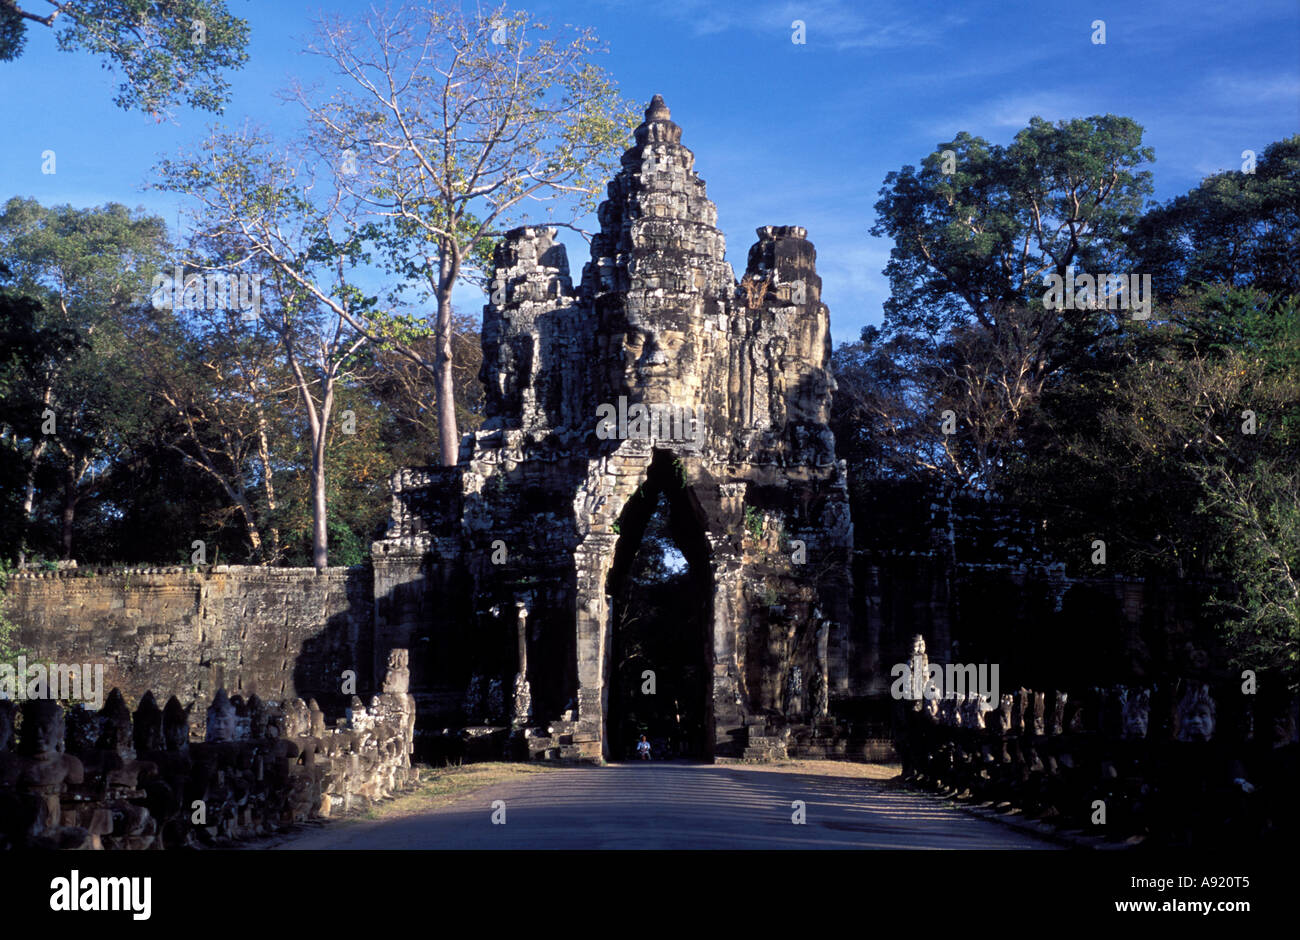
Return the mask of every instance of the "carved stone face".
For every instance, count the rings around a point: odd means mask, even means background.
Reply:
[[[63,751],[65,726],[63,709],[55,701],[47,699],[39,699],[26,702],[23,709],[24,729],[24,745],[30,756],[49,756]]]
[[[1184,741],[1209,741],[1213,736],[1215,725],[1215,718],[1213,712],[1208,703],[1198,702],[1183,718],[1180,729],[1180,739]]]
[[[224,690],[219,689],[212,704],[207,711],[206,741],[214,743],[235,740],[237,727],[237,714],[234,706],[227,696]]]
[[[684,330],[650,320],[629,328],[623,337],[626,372],[629,378],[650,392],[656,389],[663,391],[663,395],[648,394],[646,401],[668,401],[669,383],[684,369],[689,369],[694,357],[694,343]]]
[[[171,752],[182,751],[188,746],[189,736],[189,713],[192,706],[182,707],[176,697],[172,695],[166,704],[163,714],[163,733],[166,749]]]
[[[1128,739],[1144,739],[1148,733],[1149,721],[1149,696],[1145,691],[1128,697],[1124,702],[1123,717],[1123,736]]]
[[[114,688],[110,693],[104,707],[100,710],[101,732],[98,747],[125,753],[133,749],[131,716],[124,699],[119,690]]]

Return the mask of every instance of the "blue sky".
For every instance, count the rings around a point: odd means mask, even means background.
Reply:
[[[879,322],[888,284],[881,273],[891,245],[867,234],[884,174],[919,160],[963,129],[1004,144],[1035,114],[1053,120],[1111,112],[1137,119],[1155,153],[1156,196],[1163,200],[1187,191],[1208,173],[1241,167],[1241,153],[1300,131],[1300,3],[1290,0],[1214,4],[1105,2],[980,3],[722,2],[718,0],[608,0],[603,2],[519,4],[546,21],[593,27],[609,49],[599,60],[629,97],[643,104],[655,93],[663,94],[716,204],[730,259],[739,274],[759,224],[803,224],[816,245],[835,340],[854,340],[864,324]],[[33,25],[23,57],[1,65],[0,199],[15,195],[83,206],[115,201],[144,206],[178,224],[178,205],[170,196],[140,189],[157,158],[195,145],[214,116],[182,110],[167,124],[113,107],[116,80],[88,55],[58,52],[49,32]],[[320,78],[318,60],[299,54],[316,10],[362,14],[368,3],[310,4],[227,0],[231,10],[251,23],[250,63],[233,77],[233,96],[223,120],[293,130],[298,113],[274,95],[293,77]],[[588,254],[580,238],[567,238],[575,277]],[[458,293],[457,304],[471,310],[483,303],[476,290]],[[41,153],[56,151],[57,173],[41,174]],[[806,23],[806,45],[790,42],[795,19]],[[1092,43],[1093,20],[1105,20],[1106,45]]]

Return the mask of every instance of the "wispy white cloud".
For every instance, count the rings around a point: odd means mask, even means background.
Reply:
[[[901,6],[878,4],[867,7],[849,0],[810,0],[806,2],[761,2],[747,6],[726,7],[711,0],[666,0],[656,8],[690,27],[695,34],[701,36],[732,32],[791,34],[795,20],[804,22],[808,45],[827,43],[837,50],[905,48],[936,44],[948,33],[966,22],[967,18],[953,13],[935,17]]]
[[[1273,102],[1287,102],[1294,106],[1300,99],[1300,74],[1237,73],[1230,74],[1219,72],[1208,77],[1205,84],[1208,93],[1229,103],[1246,104],[1265,104]]]
[[[1082,99],[1072,94],[1043,91],[1033,91],[1028,93],[1003,96],[991,99],[973,108],[944,117],[928,116],[918,129],[936,140],[950,139],[962,130],[976,134],[988,134],[1009,129],[1020,129],[1027,126],[1031,118],[1037,116],[1050,121],[1072,118],[1093,112]]]

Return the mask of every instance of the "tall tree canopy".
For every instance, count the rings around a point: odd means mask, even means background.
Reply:
[[[24,49],[27,25],[34,24],[53,30],[60,50],[88,52],[99,57],[105,69],[118,71],[123,76],[114,103],[126,110],[139,110],[160,117],[182,101],[195,108],[220,113],[230,94],[224,72],[242,67],[247,60],[248,23],[230,13],[224,0],[47,0],[36,5],[26,0],[0,0],[0,61],[17,59]]]

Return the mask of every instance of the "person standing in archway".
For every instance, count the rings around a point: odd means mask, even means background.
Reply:
[[[641,760],[651,760],[651,746],[647,739],[646,735],[642,734],[637,745],[637,751],[638,755]]]

